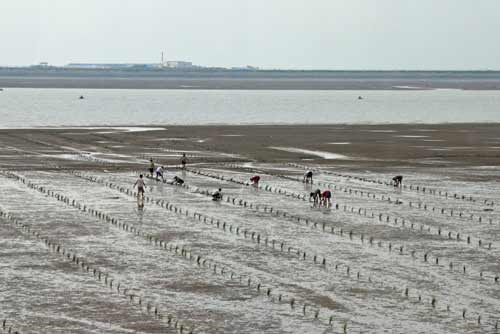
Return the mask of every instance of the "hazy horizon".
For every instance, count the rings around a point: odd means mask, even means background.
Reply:
[[[467,69],[407,69],[403,68],[387,69],[368,68],[364,69],[348,68],[339,69],[317,68],[273,68],[258,67],[258,72],[269,71],[312,72],[458,72],[500,72],[500,69],[477,69],[473,68]],[[124,72],[124,69],[100,68],[92,69],[66,67],[65,65],[74,64],[100,64],[104,65],[121,64],[139,65],[148,64],[158,64],[153,62],[135,62],[137,63],[116,61],[114,62],[105,62],[83,61],[81,62],[72,62],[65,64],[49,64],[48,69],[52,68],[65,69],[68,71],[73,71],[82,72],[86,71],[95,72],[110,72],[117,71]],[[179,68],[173,68],[163,67],[162,70],[176,72],[193,72],[207,70],[215,70],[220,69],[226,71],[237,71],[246,72],[246,70],[235,67],[225,66],[206,66],[198,64],[194,64],[202,67],[193,67],[185,69]],[[0,69],[18,70],[44,70],[45,67],[39,65],[41,63],[34,63],[32,64],[8,65],[0,65]],[[160,68],[154,68],[152,69],[144,69],[143,72],[154,71]],[[132,68],[130,72],[139,71]]]
[[[0,55],[0,66],[26,66],[45,61],[58,66],[74,63],[159,63],[162,50],[166,60],[186,60],[198,65],[212,67],[226,67],[250,65],[265,69],[316,70],[500,70],[500,45],[488,38],[500,29],[500,22],[497,18],[500,7],[500,1],[488,0],[473,3],[466,0],[421,1],[412,3],[395,0],[382,0],[375,2],[367,0],[319,0],[306,4],[301,1],[261,0],[237,3],[227,0],[204,2],[170,0],[159,2],[153,0],[137,1],[20,0],[6,4],[0,13],[1,26],[0,37],[3,43],[3,51]]]

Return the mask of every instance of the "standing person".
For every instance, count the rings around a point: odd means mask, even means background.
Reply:
[[[155,165],[152,158],[150,160],[150,164],[149,171],[152,178],[154,176],[155,166]]]
[[[155,172],[156,176],[156,180],[159,180],[160,176],[163,182],[164,179],[163,175],[164,171],[164,167],[162,166],[160,166],[156,168]]]
[[[329,190],[324,190],[321,194],[321,200],[323,204],[324,207],[329,208],[331,205],[331,196],[332,198],[331,191]]]
[[[183,153],[182,158],[181,156],[181,161],[182,169],[185,169],[186,168],[187,160],[186,153]]]
[[[304,177],[303,182],[307,183],[311,183],[312,185],[313,181],[313,172],[311,170],[307,170],[304,175]]]
[[[255,186],[258,186],[258,184],[260,180],[260,176],[256,175],[250,178],[250,180],[251,184]]]
[[[137,186],[138,192],[137,191],[137,196],[138,200],[144,198],[145,189],[146,185],[144,181],[143,176],[144,175],[140,174],[139,179],[137,179],[133,186],[135,189],[135,186]]]
[[[394,187],[400,187],[402,186],[402,182],[403,176],[399,175],[397,176],[395,176],[392,180],[394,184]]]

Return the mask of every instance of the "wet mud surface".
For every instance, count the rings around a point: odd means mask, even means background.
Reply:
[[[370,146],[340,144],[326,150],[321,144],[305,144],[309,129],[303,128],[298,139],[289,138],[273,145],[308,150],[307,159],[297,150],[281,151],[261,147],[266,130],[262,128],[238,152],[238,134],[249,136],[244,128],[203,128],[183,138],[183,129],[136,132],[75,129],[0,131],[0,266],[0,319],[4,332],[35,333],[431,333],[495,333],[498,329],[500,302],[500,215],[497,210],[500,193],[498,158],[487,149],[460,156],[420,156],[418,149],[398,153],[364,154]],[[147,177],[144,207],[138,207],[134,185],[139,173],[146,173],[149,157],[166,166],[165,182]],[[313,207],[308,194],[317,188],[332,190],[332,208]],[[479,146],[495,127],[475,125],[467,142]],[[359,160],[335,160],[313,155],[322,152],[364,158]],[[438,134],[449,139],[464,129],[457,126],[445,127]],[[402,189],[388,184],[396,169],[404,176]],[[367,129],[354,128],[349,137],[338,134],[329,142],[353,142],[353,132]],[[305,168],[313,169],[313,185],[302,183]],[[178,165],[181,151],[188,154],[188,168],[182,171]],[[223,200],[215,203],[209,194],[222,187]],[[421,165],[420,159],[441,159],[438,165]],[[251,176],[261,175],[259,186],[248,185]],[[412,137],[407,128],[395,126],[390,129]],[[175,175],[185,180],[183,187],[170,182]],[[394,132],[370,132],[381,138]],[[284,136],[285,130],[279,127],[273,131]],[[422,138],[404,137],[412,142]]]

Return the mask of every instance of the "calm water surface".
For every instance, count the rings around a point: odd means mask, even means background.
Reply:
[[[252,124],[363,123],[432,123],[455,122],[500,122],[500,91],[471,91],[449,90],[411,91],[287,91],[183,90],[45,89],[20,89],[10,88],[0,92],[0,128],[48,126],[62,126],[162,124]],[[83,100],[79,99],[80,95],[85,96]]]

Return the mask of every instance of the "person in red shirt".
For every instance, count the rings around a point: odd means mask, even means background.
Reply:
[[[328,208],[331,206],[331,196],[332,198],[331,191],[329,190],[324,190],[321,194],[321,201],[323,205],[324,206]]]
[[[257,186],[260,180],[260,176],[256,175],[250,178],[250,180],[251,184]]]

